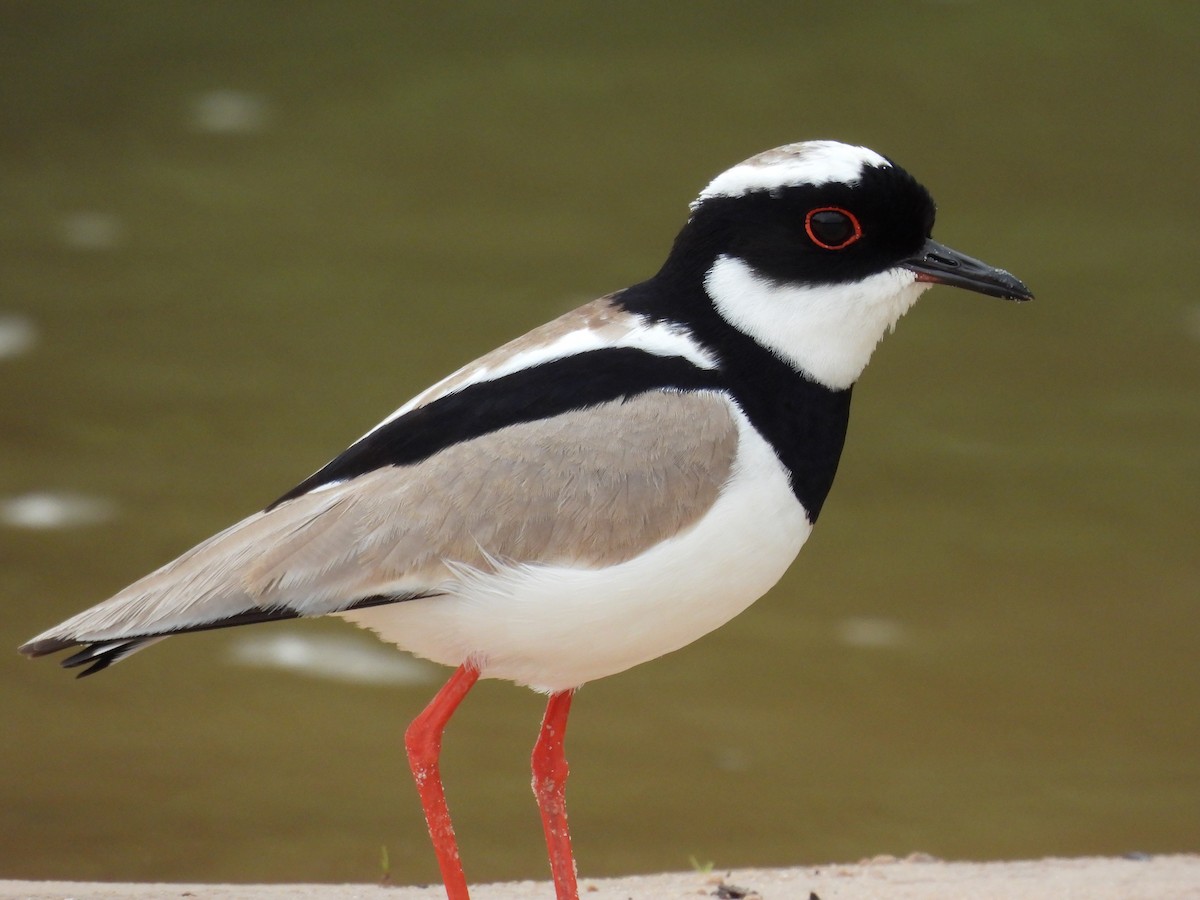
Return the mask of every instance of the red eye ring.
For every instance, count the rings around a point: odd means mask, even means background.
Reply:
[[[829,206],[812,209],[805,216],[805,231],[814,244],[826,250],[841,250],[851,245],[861,238],[863,233],[860,222],[852,212],[840,207]],[[818,222],[818,228],[814,229],[814,217],[822,213],[837,213],[844,221],[836,223],[824,223],[828,225],[841,226],[842,230],[848,225],[851,229],[849,234],[839,241],[830,241],[829,227],[822,227],[822,223]],[[818,236],[818,230],[826,232],[825,239]]]

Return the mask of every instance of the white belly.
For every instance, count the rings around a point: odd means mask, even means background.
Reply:
[[[444,595],[343,613],[345,619],[376,631],[383,639],[436,662],[456,666],[470,660],[485,677],[506,679],[541,690],[560,691],[621,671],[684,646],[732,619],[773,586],[791,563],[812,529],[804,510],[793,495],[785,472],[770,447],[738,412],[741,446],[731,479],[709,513],[687,531],[622,564],[600,569],[520,564],[495,572],[461,571],[458,578],[437,587]]]

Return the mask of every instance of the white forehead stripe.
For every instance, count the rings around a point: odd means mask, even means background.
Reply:
[[[860,180],[865,166],[887,167],[891,164],[882,156],[868,148],[831,141],[810,141],[787,145],[763,152],[718,175],[702,192],[692,206],[693,210],[703,200],[713,197],[734,197],[758,190],[771,190],[803,184],[818,185],[830,182],[854,183]]]

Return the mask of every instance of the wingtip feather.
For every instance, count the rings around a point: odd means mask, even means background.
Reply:
[[[58,638],[43,638],[39,637],[29,641],[17,648],[18,652],[30,658],[36,658],[52,654],[80,644],[78,640]]]
[[[75,647],[81,648],[59,662],[63,668],[74,668],[87,665],[76,677],[82,677],[96,673],[121,660],[147,645],[161,639],[160,635],[122,639],[98,641],[64,638],[36,638],[19,647],[17,651],[31,658],[38,658]]]

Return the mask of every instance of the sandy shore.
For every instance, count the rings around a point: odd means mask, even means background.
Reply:
[[[596,900],[689,900],[702,896],[762,900],[862,900],[875,897],[890,900],[1071,900],[1173,900],[1200,897],[1200,854],[1138,858],[1093,858],[983,863],[941,862],[920,855],[901,860],[885,857],[854,865],[835,864],[795,869],[748,869],[708,874],[695,872],[610,879],[580,879],[581,895]],[[190,898],[194,900],[273,900],[277,898],[312,898],[316,900],[433,900],[443,897],[440,887],[384,887],[372,885],[215,885],[0,881],[0,898],[31,900],[88,900],[92,898]],[[473,900],[537,900],[554,897],[548,882],[518,882],[472,887]]]

